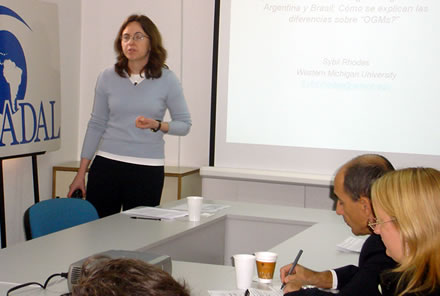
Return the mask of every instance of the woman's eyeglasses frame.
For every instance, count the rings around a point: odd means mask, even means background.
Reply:
[[[131,39],[136,42],[144,40],[145,38],[149,38],[150,37],[139,32],[137,32],[132,36],[128,34],[125,34],[120,37],[121,41],[125,43],[128,43]]]
[[[397,219],[395,218],[389,219],[391,220],[382,221],[376,218],[374,218],[373,222],[368,222],[368,226],[374,231],[376,229],[377,225],[381,225],[385,223],[397,221]]]

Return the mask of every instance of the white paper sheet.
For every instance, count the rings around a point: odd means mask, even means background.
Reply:
[[[271,287],[267,290],[258,289],[252,288],[248,289],[250,293],[250,296],[283,296],[283,294],[282,290]],[[211,290],[207,292],[212,296],[244,296],[246,291],[242,290],[233,290],[225,291],[219,290],[213,291],[215,290]]]
[[[214,204],[202,204],[201,212],[204,213],[214,213],[220,210],[230,207],[230,205]],[[170,208],[174,210],[184,211],[188,211],[188,207],[186,203]]]
[[[141,207],[143,208],[138,208],[132,209],[122,212],[124,214],[128,215],[132,217],[150,218],[163,219],[173,219],[186,216],[189,214],[186,212],[179,211],[175,210],[167,209],[152,207]]]
[[[349,237],[337,245],[338,250],[342,251],[343,252],[355,252],[360,253],[362,247],[366,239],[367,238],[359,238],[353,237]]]

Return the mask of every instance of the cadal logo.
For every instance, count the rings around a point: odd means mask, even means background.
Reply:
[[[58,135],[54,135],[53,117],[55,101],[50,101],[47,107],[51,109],[52,118],[48,117],[52,124],[48,126],[47,123],[43,100],[36,109],[32,104],[25,102],[27,86],[28,74],[25,54],[19,41],[13,33],[5,30],[0,30],[0,121],[1,127],[0,142],[0,146],[26,144],[32,142],[46,141],[59,138],[59,131]],[[16,19],[32,31],[28,24],[15,12],[9,8],[0,5],[0,16],[7,16]],[[21,116],[19,122],[23,128],[16,128],[16,117]],[[6,137],[9,133],[10,136]],[[10,138],[10,140],[5,139]]]

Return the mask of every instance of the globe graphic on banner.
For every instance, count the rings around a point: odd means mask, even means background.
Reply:
[[[27,72],[26,61],[23,50],[20,43],[14,35],[7,31],[0,31],[0,114],[3,114],[6,101],[8,101],[12,112],[15,113],[19,110],[19,101],[24,99],[25,97],[27,82]]]

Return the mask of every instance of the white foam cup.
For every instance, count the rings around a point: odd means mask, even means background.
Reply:
[[[236,278],[237,288],[244,290],[250,288],[253,278],[253,274],[256,260],[254,255],[244,254],[238,254],[233,256],[236,274]]]
[[[200,221],[201,207],[202,207],[203,197],[197,196],[191,196],[187,197],[189,222],[190,221]]]

